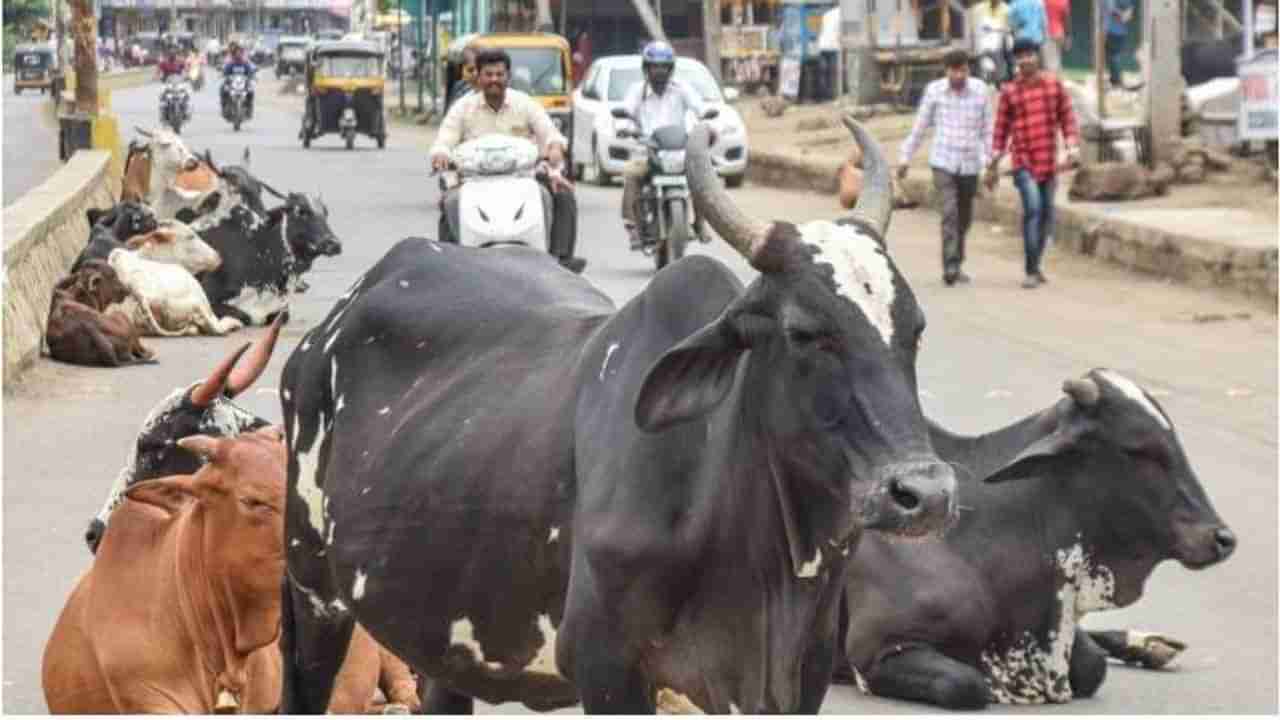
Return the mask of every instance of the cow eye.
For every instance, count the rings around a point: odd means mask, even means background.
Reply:
[[[260,512],[269,511],[272,509],[270,505],[254,498],[248,497],[241,497],[240,502],[249,510],[255,512]]]

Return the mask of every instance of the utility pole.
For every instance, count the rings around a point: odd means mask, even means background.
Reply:
[[[1107,116],[1106,101],[1105,39],[1104,6],[1107,0],[1093,0],[1093,19],[1094,29],[1093,58],[1098,98],[1098,115],[1100,121],[1105,121]]]
[[[708,68],[716,79],[718,83],[722,83],[722,66],[720,53],[721,31],[721,25],[720,4],[719,0],[702,0],[703,24],[704,60]]]
[[[177,13],[176,0],[170,0],[170,10],[169,33],[175,33],[178,31],[177,22]]]
[[[641,19],[652,40],[668,41],[660,19],[649,4],[648,0],[632,0],[632,3]]]
[[[550,0],[536,0],[536,31],[551,33],[555,32],[555,27],[551,11]]]

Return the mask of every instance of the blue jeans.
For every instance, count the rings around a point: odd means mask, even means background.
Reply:
[[[1054,217],[1053,199],[1056,186],[1056,177],[1051,177],[1043,183],[1036,182],[1029,170],[1021,169],[1014,174],[1014,182],[1020,194],[1023,208],[1023,230],[1026,274],[1030,276],[1040,272],[1040,263],[1045,247],[1046,237],[1052,232]]]

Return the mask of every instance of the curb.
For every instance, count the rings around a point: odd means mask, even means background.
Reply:
[[[1125,220],[1106,217],[1082,209],[1058,205],[1056,209],[1055,245],[1085,256],[1097,258],[1130,271],[1198,288],[1225,290],[1276,303],[1280,281],[1280,252],[1276,248],[1254,249],[1235,247],[1193,236],[1173,233]],[[837,188],[836,173],[842,160],[813,160],[792,158],[777,152],[755,150],[748,173],[752,182],[781,189],[836,194]],[[1021,247],[1021,207],[1015,197],[980,194],[975,201],[975,219],[997,223],[1013,231],[1010,241]],[[900,184],[909,199],[937,211],[941,200],[928,179],[910,176]]]

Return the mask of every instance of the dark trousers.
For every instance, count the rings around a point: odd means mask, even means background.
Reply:
[[[941,221],[942,243],[942,261],[944,274],[954,274],[960,270],[965,258],[965,239],[972,222],[974,202],[978,184],[978,176],[956,174],[937,168],[932,168],[934,184],[942,199],[942,217]]]
[[[560,259],[566,259],[573,258],[576,247],[577,229],[577,206],[575,193],[570,190],[561,192],[552,192],[552,224],[549,236],[549,243],[548,252]]]
[[[1052,176],[1044,182],[1037,182],[1027,169],[1019,169],[1014,176],[1014,180],[1021,197],[1023,209],[1023,227],[1025,262],[1025,273],[1029,276],[1039,273],[1042,255],[1045,249],[1046,238],[1052,233],[1054,220],[1054,194],[1056,187],[1056,178]]]
[[[1123,79],[1121,69],[1121,61],[1127,50],[1127,35],[1115,35],[1108,33],[1105,37],[1105,49],[1106,63],[1111,86],[1115,88],[1123,88]]]

